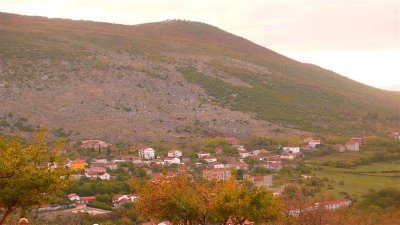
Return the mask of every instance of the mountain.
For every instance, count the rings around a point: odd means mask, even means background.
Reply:
[[[27,130],[40,125],[48,128],[56,135],[66,136],[71,139],[94,138],[117,141],[184,139],[212,135],[236,136],[298,134],[299,130],[335,134],[366,134],[395,127],[399,118],[399,94],[369,87],[314,65],[301,63],[215,27],[202,23],[176,20],[130,26],[116,24],[37,17],[0,13],[0,113],[2,120],[0,124],[6,132],[18,127]]]

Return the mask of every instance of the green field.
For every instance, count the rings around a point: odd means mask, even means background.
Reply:
[[[311,174],[321,179],[326,178],[329,180],[327,184],[330,188],[324,188],[324,192],[329,195],[336,198],[348,196],[354,199],[359,199],[371,190],[379,190],[387,188],[400,188],[400,161],[382,162],[363,165],[347,168],[341,168],[323,165],[323,163],[328,161],[337,162],[342,162],[351,163],[363,157],[367,157],[373,154],[373,152],[363,151],[357,152],[335,153],[327,156],[317,157],[307,160],[306,161],[306,165],[312,169]]]

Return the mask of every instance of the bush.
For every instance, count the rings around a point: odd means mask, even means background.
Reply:
[[[95,201],[93,202],[88,204],[87,206],[95,208],[97,208],[105,210],[112,210],[112,207],[105,203],[97,201]]]

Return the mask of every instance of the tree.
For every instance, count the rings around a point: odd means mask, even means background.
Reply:
[[[7,217],[17,208],[27,209],[33,206],[37,206],[47,201],[50,197],[55,195],[64,189],[68,183],[68,171],[63,168],[61,160],[61,153],[62,142],[57,142],[51,149],[46,142],[46,131],[39,131],[34,134],[36,140],[31,144],[25,144],[21,138],[17,134],[12,137],[0,137],[0,208],[4,208],[5,210],[0,221],[0,225],[4,223]]]
[[[244,224],[247,220],[254,222],[256,224],[262,224],[273,221],[275,222],[280,220],[284,216],[282,212],[283,207],[277,199],[273,197],[272,193],[267,191],[264,187],[257,187],[251,184],[245,182],[239,185],[233,180],[225,182],[218,182],[215,189],[217,193],[215,201],[219,204],[215,204],[215,208],[211,210],[213,214],[213,219],[220,224],[225,224],[229,220],[234,224],[240,225]]]
[[[224,224],[229,220],[238,225],[242,225],[247,220],[253,221],[257,224],[273,221],[277,221],[284,215],[281,211],[282,208],[278,199],[274,198],[271,193],[265,189],[256,187],[254,185],[242,184],[238,184],[233,180],[223,182],[200,180],[194,181],[185,176],[173,178],[160,180],[156,183],[148,182],[140,188],[138,201],[136,205],[136,210],[140,215],[156,221],[168,220],[175,224]],[[137,184],[133,186],[137,189]]]

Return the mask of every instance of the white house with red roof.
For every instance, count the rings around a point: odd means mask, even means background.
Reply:
[[[81,198],[80,196],[80,200],[76,203],[81,204],[87,204],[92,202],[96,200],[96,196],[82,196]]]
[[[321,144],[321,140],[319,139],[311,139],[310,141],[309,139],[308,146],[312,148],[316,148],[317,146]]]
[[[144,159],[151,160],[149,159],[154,159],[155,157],[155,150],[152,148],[148,146],[144,146],[140,148],[138,152],[140,157]]]
[[[361,137],[353,137],[349,139],[352,141],[357,141],[359,143],[359,147],[363,147],[365,144],[365,138]]]
[[[67,198],[71,201],[79,201],[80,200],[80,196],[75,193],[71,193],[67,195]]]
[[[102,180],[110,180],[111,178],[110,174],[106,172],[106,170],[105,168],[97,167],[92,167],[85,170],[85,176],[91,179],[96,179],[98,178]]]
[[[124,194],[115,194],[112,199],[113,206],[115,207],[119,207],[126,203],[130,203],[135,202],[138,197],[136,195],[128,194],[130,195]]]
[[[168,157],[164,158],[164,161],[165,165],[180,164],[181,162],[180,158],[176,157]]]
[[[170,150],[169,152],[168,150],[167,156],[171,158],[177,157],[179,157],[177,158],[182,157],[183,153],[181,151],[177,150]]]
[[[244,159],[245,158],[249,157],[251,154],[245,150],[239,150],[239,153],[240,157]]]

